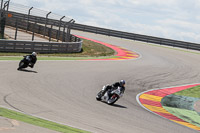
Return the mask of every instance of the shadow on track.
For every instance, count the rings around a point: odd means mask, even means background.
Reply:
[[[117,104],[112,104],[114,105],[109,105],[110,106],[114,107],[127,109],[127,107]],[[106,102],[102,101],[100,102],[107,104],[108,105],[108,104]]]
[[[126,107],[118,104],[114,104],[110,106],[121,108],[128,108]]]
[[[17,71],[27,72],[38,73],[37,71],[30,70],[22,69]]]

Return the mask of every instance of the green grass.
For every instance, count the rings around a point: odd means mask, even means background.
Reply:
[[[14,111],[3,108],[0,108],[0,116],[8,118],[17,120],[27,123],[38,126],[46,128],[60,132],[65,133],[89,133],[89,132],[74,128],[64,125],[53,122],[39,118],[28,115]]]
[[[197,86],[184,90],[174,93],[174,95],[178,95],[190,97],[200,98],[200,86]]]
[[[82,38],[83,42],[83,46],[82,44],[83,50],[83,52],[79,54],[79,55],[83,56],[81,55],[85,56],[83,55],[90,56],[97,56],[95,57],[100,56],[111,56],[115,54],[115,51],[112,49],[103,45],[89,40],[83,39]]]
[[[197,126],[200,127],[200,118],[199,114],[195,111],[188,110],[184,109],[175,108],[163,106],[164,110],[165,109],[172,114],[185,121],[192,124]]]
[[[12,57],[14,56],[10,57],[4,57],[0,56],[0,60],[20,60],[24,57],[20,56],[22,57]]]
[[[107,59],[112,58],[116,58],[119,56],[107,56],[105,57],[39,57],[39,60],[81,60],[96,59]]]

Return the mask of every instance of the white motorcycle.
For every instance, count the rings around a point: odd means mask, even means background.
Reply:
[[[103,89],[97,94],[96,99],[96,100],[105,102],[110,105],[113,105],[117,100],[123,96],[124,91],[122,87],[118,87],[117,89],[111,90],[111,92],[107,91],[104,93],[104,96],[103,94],[104,90],[105,92],[106,86],[103,86]]]

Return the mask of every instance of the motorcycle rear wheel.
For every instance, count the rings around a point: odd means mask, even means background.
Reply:
[[[116,94],[112,95],[111,98],[106,102],[110,105],[113,105],[119,98]]]
[[[28,66],[22,59],[19,64],[18,70],[23,69],[21,68],[26,68]]]

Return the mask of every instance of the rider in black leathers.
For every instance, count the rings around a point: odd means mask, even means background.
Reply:
[[[27,55],[25,56],[26,60],[24,60],[28,62],[24,62],[30,65],[28,66],[32,68],[33,68],[37,60],[37,53],[36,52],[32,52],[32,54],[31,55]],[[20,68],[17,69],[20,70]]]
[[[110,96],[111,92],[112,91],[118,88],[119,87],[123,88],[122,89],[122,93],[124,93],[125,89],[125,80],[120,80],[120,82],[117,82],[111,85],[106,85],[106,86],[104,90],[102,90],[102,97],[105,93],[106,92],[108,91],[108,95]]]

